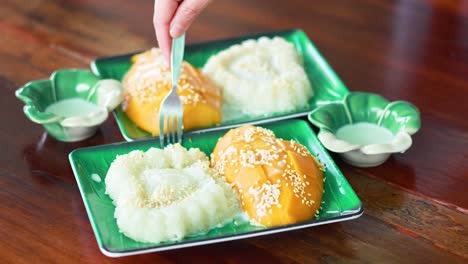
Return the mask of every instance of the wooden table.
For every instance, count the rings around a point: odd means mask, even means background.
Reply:
[[[3,122],[0,131],[0,263],[70,263],[74,262],[107,263],[239,262],[244,263],[307,262],[355,263],[467,263],[468,253],[468,0],[404,0],[400,1],[362,0],[349,1],[331,0],[304,0],[214,1],[188,32],[189,43],[254,33],[294,28],[301,28],[306,32],[350,90],[359,90],[379,93],[391,100],[407,100],[418,106],[422,113],[422,129],[415,135],[413,147],[404,155],[395,155],[382,166],[369,169],[354,168],[335,160],[363,202],[366,214],[356,220],[268,236],[185,249],[114,259],[102,256],[97,245],[67,157],[68,153],[75,148],[123,141],[114,119],[110,118],[93,138],[79,143],[61,143],[47,136],[41,127],[27,120],[22,111],[22,105],[14,96],[14,90],[30,80],[45,78],[54,70],[73,67],[84,68],[96,57],[124,53],[148,48],[156,44],[152,24],[152,0],[113,0],[103,1],[81,0],[4,0],[0,5],[0,118]]]

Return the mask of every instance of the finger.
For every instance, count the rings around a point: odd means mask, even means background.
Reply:
[[[181,3],[174,16],[171,23],[170,28],[170,34],[174,39],[182,35],[188,29],[195,19],[207,5],[211,0],[186,0]]]
[[[171,42],[172,44],[171,37],[169,31],[170,24],[179,5],[180,1],[176,0],[155,0],[153,22],[158,43],[159,46],[163,53],[163,55],[168,66],[170,65],[170,58]]]

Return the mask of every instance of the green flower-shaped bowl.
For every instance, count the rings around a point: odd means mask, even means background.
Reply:
[[[59,140],[69,142],[79,141],[91,137],[96,131],[98,126],[106,120],[110,111],[111,111],[121,103],[123,95],[123,89],[120,82],[113,80],[101,80],[88,70],[76,69],[65,69],[54,72],[49,79],[32,81],[16,91],[15,96],[25,103],[23,109],[26,116],[33,122],[43,125],[46,130],[50,135]],[[55,105],[55,109],[61,108],[61,112],[48,110],[50,105]],[[61,102],[59,107],[57,102]]]
[[[354,166],[363,167],[370,167],[377,166],[385,162],[392,153],[405,152],[412,144],[411,135],[415,134],[420,128],[420,114],[417,108],[408,102],[400,101],[391,102],[376,94],[360,92],[353,92],[346,95],[342,102],[329,103],[318,107],[309,114],[309,121],[320,129],[318,137],[322,144],[329,150],[340,154],[344,161]]]

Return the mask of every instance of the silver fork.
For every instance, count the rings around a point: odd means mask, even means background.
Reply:
[[[159,123],[160,131],[159,135],[161,148],[165,147],[165,138],[168,145],[182,141],[183,127],[182,121],[183,117],[183,107],[180,99],[176,91],[178,81],[183,59],[185,43],[185,34],[172,40],[171,59],[172,88],[168,94],[163,100],[160,107],[159,116]],[[177,131],[177,141],[176,138],[176,129]]]

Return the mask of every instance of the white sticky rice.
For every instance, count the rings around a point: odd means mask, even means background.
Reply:
[[[279,37],[270,38],[262,37],[257,40],[248,40],[220,52],[209,58],[202,71],[216,82],[222,89],[224,101],[227,107],[241,111],[246,114],[252,114],[257,115],[278,112],[287,112],[306,107],[313,94],[313,90],[303,67],[302,58],[296,51],[292,44]]]
[[[224,178],[215,173],[209,166],[208,157],[198,149],[185,149],[179,144],[167,146],[164,150],[152,148],[145,152],[135,151],[117,157],[110,166],[105,180],[107,193],[113,200],[116,207],[115,216],[120,231],[127,236],[137,241],[157,243],[165,241],[178,240],[190,235],[205,233],[214,227],[223,225],[231,220],[240,212],[239,199],[232,187],[225,182]]]

